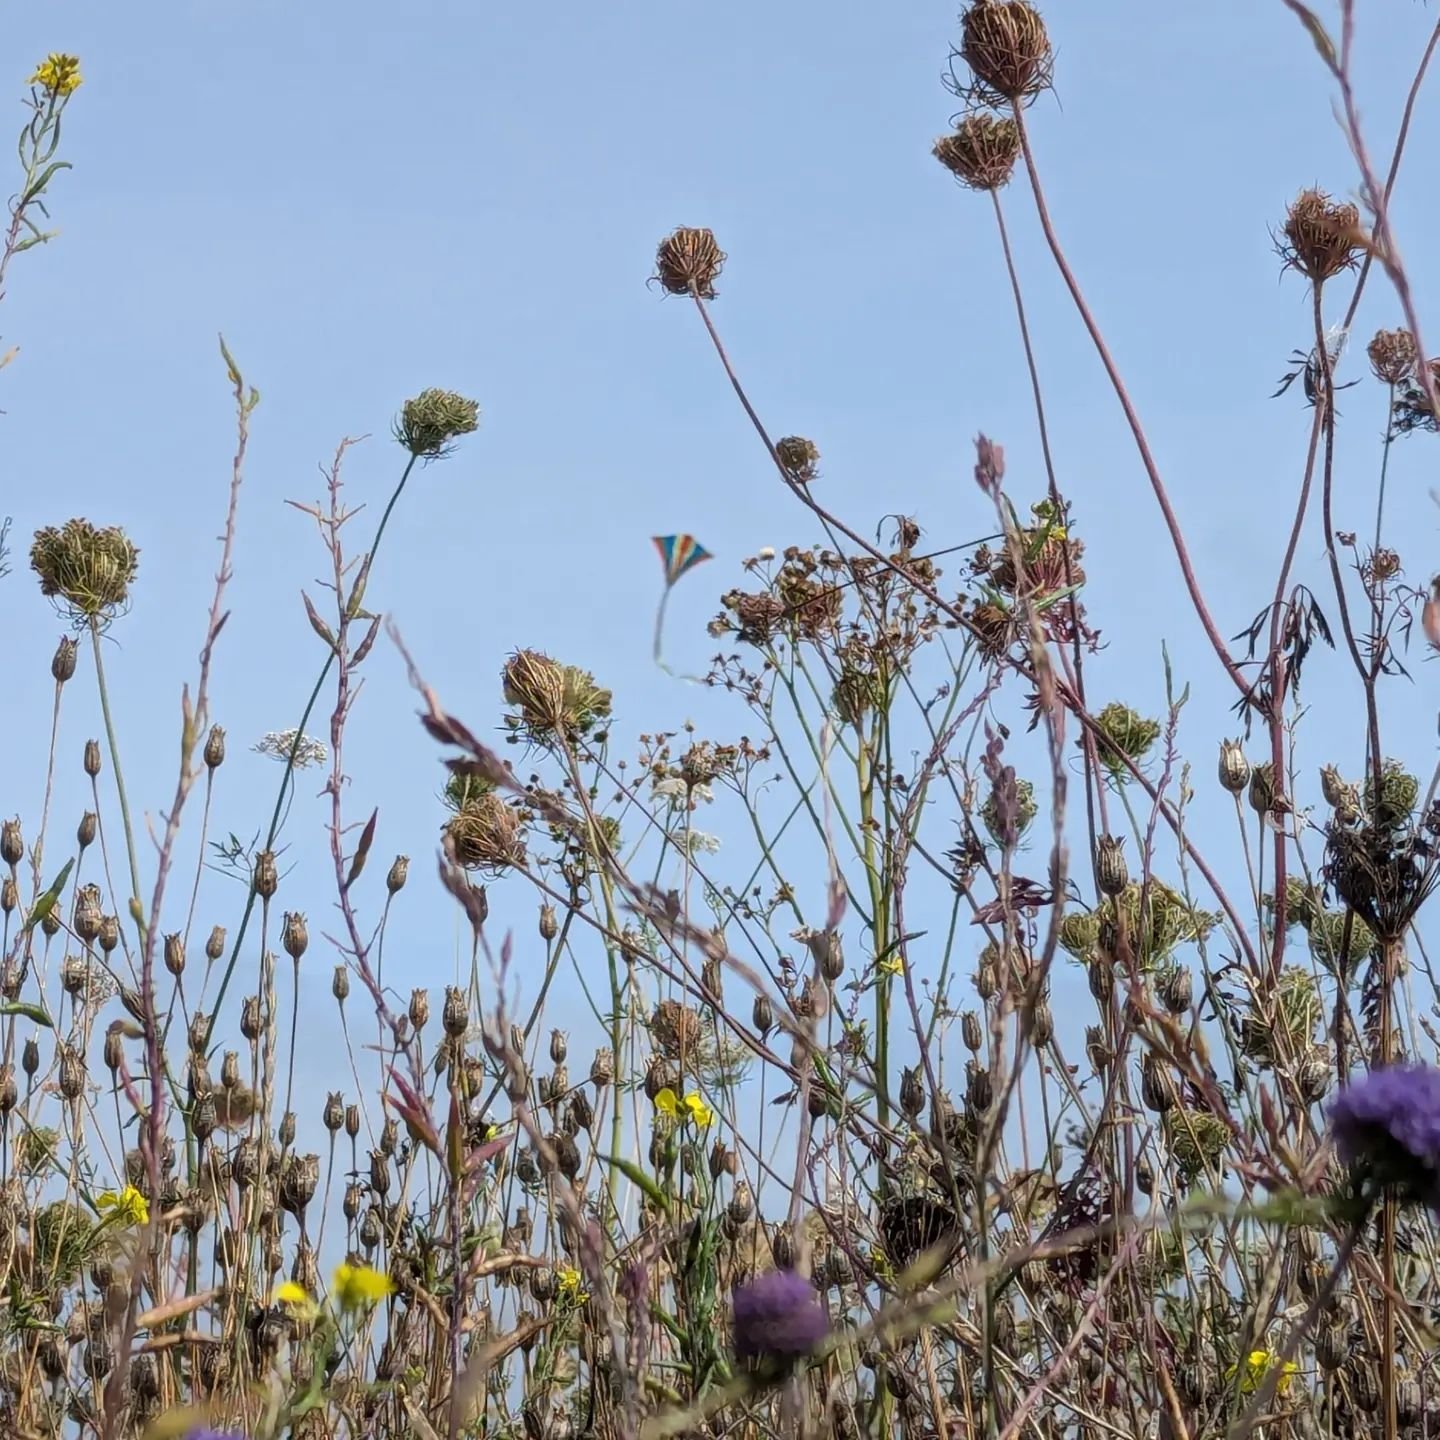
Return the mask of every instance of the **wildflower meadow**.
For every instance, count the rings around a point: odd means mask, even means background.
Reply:
[[[569,216],[571,267],[543,266],[527,282],[583,310],[598,283],[683,335],[665,383],[719,393],[756,485],[705,497],[689,481],[716,411],[685,412],[689,448],[654,444],[672,508],[560,573],[553,559],[598,513],[551,495],[545,527],[508,528],[488,495],[540,487],[549,436],[527,433],[500,478],[488,450],[508,418],[466,374],[435,374],[298,460],[262,449],[273,393],[232,326],[186,360],[214,394],[213,448],[179,455],[168,395],[104,442],[145,472],[83,508],[65,453],[88,402],[14,297],[67,267],[68,211],[90,187],[132,187],[160,217],[183,211],[188,181],[150,133],[124,137],[132,173],[105,177],[81,159],[104,53],[6,57],[0,97],[20,107],[0,276],[0,516],[0,612],[10,636],[0,708],[0,1436],[8,1440],[761,1440],[773,1436],[939,1440],[1293,1440],[1440,1435],[1440,1010],[1430,950],[1440,867],[1436,445],[1440,368],[1426,344],[1429,229],[1404,230],[1396,195],[1433,191],[1435,16],[1422,5],[1272,0],[1263,43],[1304,76],[1308,127],[1331,137],[1332,174],[1297,173],[1266,213],[1242,213],[1220,192],[1239,157],[1195,148],[1205,116],[1147,114],[1197,174],[1174,248],[1137,246],[1122,223],[1074,234],[1077,153],[1094,188],[1131,186],[1124,136],[1085,132],[1065,167],[1047,160],[1066,115],[1068,66],[1129,65],[1053,1],[971,0],[908,84],[935,112],[912,183],[940,193],[963,262],[928,269],[925,290],[964,311],[984,288],[1009,328],[952,336],[973,383],[945,385],[957,441],[922,487],[898,464],[835,498],[844,449],[778,418],[811,345],[802,325],[754,386],[744,218],[699,214],[703,183],[621,263]],[[1258,436],[1206,425],[1200,462],[1147,415],[1205,413],[1236,375],[1186,363],[1214,296],[1203,256],[1240,238],[1296,337],[1273,361]],[[1103,249],[1150,314],[1151,364],[1134,373],[1106,329],[1115,294],[1086,280]],[[438,224],[449,198],[393,177],[387,234]],[[45,392],[49,467],[20,474],[7,439]],[[245,621],[246,574],[283,591],[293,637]],[[914,258],[865,250],[850,304],[860,309]],[[1002,373],[1024,425],[997,430],[980,379]],[[1414,36],[1387,75],[1362,59],[1376,31]],[[155,219],[177,271],[204,234]],[[1065,400],[1082,383],[1107,428],[1102,446]],[[797,181],[794,247],[845,243],[809,225]],[[704,529],[726,511],[751,539],[731,554]],[[565,596],[564,624],[539,635],[540,594]],[[163,602],[183,554],[191,609]],[[266,158],[280,186],[306,162],[298,152]],[[295,186],[289,224],[323,228]],[[635,658],[618,679],[597,636]],[[1135,5],[1136,30],[1175,19]],[[1215,552],[1247,555],[1216,581]]]

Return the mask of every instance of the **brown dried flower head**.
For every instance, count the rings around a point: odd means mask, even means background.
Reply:
[[[961,16],[962,39],[960,53],[975,75],[977,98],[1018,103],[1031,98],[1050,84],[1053,56],[1044,21],[1028,0],[977,0]]]
[[[1355,265],[1359,236],[1359,212],[1353,204],[1333,202],[1326,192],[1313,188],[1302,191],[1288,209],[1279,251],[1286,268],[1295,268],[1314,283],[1318,284]]]
[[[721,271],[727,257],[720,249],[712,231],[706,228],[680,227],[662,241],[657,251],[655,278],[667,293],[710,299],[715,297],[714,281]]]
[[[932,151],[935,158],[962,184],[974,190],[994,191],[1004,187],[1010,179],[1019,149],[1018,127],[1013,119],[985,113],[975,113],[964,117],[954,131],[936,141]]]
[[[499,794],[488,793],[471,800],[447,823],[445,830],[453,842],[458,863],[467,869],[493,872],[525,863],[526,855],[521,817]]]
[[[39,578],[42,591],[77,621],[107,618],[125,604],[138,567],[138,550],[119,527],[97,527],[84,519],[71,519],[60,528],[46,527],[36,532],[31,551],[31,566]]]
[[[1414,371],[1418,353],[1413,335],[1405,328],[1390,331],[1378,330],[1367,347],[1367,354],[1371,362],[1373,372],[1378,380],[1389,385],[1398,385],[1410,378]]]
[[[819,450],[813,441],[801,436],[786,436],[777,441],[775,447],[776,457],[789,476],[798,483],[808,483],[818,477]]]

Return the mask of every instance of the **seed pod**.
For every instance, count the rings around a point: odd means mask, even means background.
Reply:
[[[53,908],[42,917],[41,928],[42,932],[47,939],[52,939],[58,934],[61,927],[61,917]]]
[[[103,1060],[106,1067],[113,1075],[118,1071],[123,1061],[123,1036],[116,1027],[112,1026],[106,1034],[103,1046]]]
[[[40,1053],[37,1041],[33,1036],[27,1038],[22,1049],[22,1068],[28,1079],[33,1079],[40,1066]]]
[[[361,1126],[361,1115],[358,1105],[351,1104],[346,1107],[345,1120],[345,1129],[347,1137],[353,1142],[358,1136]]]
[[[1049,1045],[1054,1036],[1054,1019],[1048,1000],[1037,1001],[1030,1014],[1029,1039],[1033,1049],[1042,1049]]]
[[[358,1234],[362,1245],[368,1252],[373,1252],[379,1245],[383,1235],[383,1231],[380,1219],[375,1209],[368,1209],[361,1221]]]
[[[380,1152],[388,1158],[394,1156],[398,1147],[398,1125],[394,1117],[387,1117],[383,1124],[379,1144]]]
[[[252,886],[255,894],[266,901],[275,894],[278,888],[278,871],[275,853],[270,850],[262,850],[255,855],[252,878]]]
[[[259,1038],[262,1028],[259,996],[252,995],[243,997],[240,1020],[240,1031],[247,1040],[254,1042]]]
[[[559,927],[556,911],[552,905],[545,903],[541,905],[539,916],[539,934],[547,943],[555,939],[558,933]]]
[[[387,875],[387,891],[392,896],[398,893],[405,885],[408,876],[409,856],[397,855],[393,862]]]
[[[580,1130],[590,1132],[594,1117],[593,1107],[586,1092],[578,1087],[571,1095],[567,1113],[575,1127],[569,1132],[573,1134]]]
[[[1314,1343],[1317,1363],[1322,1369],[1332,1372],[1339,1370],[1349,1357],[1351,1348],[1349,1334],[1343,1325],[1334,1324],[1322,1326],[1316,1333]]]
[[[18,1102],[18,1091],[13,1066],[8,1063],[0,1066],[0,1115],[8,1116]]]
[[[734,1150],[717,1140],[712,1147],[709,1157],[709,1171],[713,1179],[718,1179],[723,1175],[736,1175],[738,1168],[738,1156]]]
[[[0,858],[13,869],[19,864],[24,855],[24,843],[19,817],[0,823]]]
[[[217,769],[224,761],[226,753],[226,732],[219,724],[211,726],[207,736],[203,751],[204,762],[211,772]]]
[[[197,1010],[191,1018],[187,1034],[188,1044],[192,1052],[202,1053],[206,1046],[210,1024],[209,1017],[203,1012]]]
[[[1221,742],[1218,770],[1219,783],[1228,792],[1237,795],[1245,789],[1250,779],[1250,766],[1238,741],[1228,739]]]
[[[908,1067],[903,1070],[899,1094],[900,1109],[912,1123],[923,1110],[925,1098],[924,1087],[921,1080],[919,1067]]]
[[[296,1117],[293,1111],[286,1111],[282,1116],[277,1132],[279,1143],[282,1148],[288,1148],[294,1144],[297,1127]]]
[[[325,1128],[333,1135],[341,1129],[344,1123],[344,1108],[343,1097],[340,1092],[329,1092],[322,1113],[322,1118]]]
[[[219,960],[224,952],[226,941],[226,928],[217,925],[213,927],[211,933],[206,942],[205,953],[208,960],[213,963]]]
[[[195,1102],[191,1117],[191,1127],[196,1138],[203,1143],[218,1129],[218,1109],[213,1094],[205,1093]]]
[[[240,1082],[239,1056],[235,1050],[229,1050],[224,1053],[221,1069],[221,1085],[227,1089],[234,1089]]]
[[[762,993],[757,995],[754,1001],[752,1009],[752,1023],[754,1028],[763,1040],[774,1027],[773,1008],[769,997]]]
[[[1247,799],[1252,809],[1262,817],[1273,809],[1275,798],[1275,788],[1273,766],[1272,762],[1265,762],[1251,770]]]
[[[752,1190],[747,1182],[741,1181],[736,1185],[733,1197],[727,1207],[727,1215],[734,1225],[744,1225],[754,1213],[754,1203]]]
[[[28,967],[26,962],[22,959],[18,962],[13,958],[6,958],[0,965],[0,994],[7,1000],[13,1002],[18,999]]]
[[[100,746],[97,740],[91,739],[86,741],[83,754],[83,766],[86,774],[93,779],[98,777],[102,767]]]
[[[97,939],[102,950],[107,956],[117,948],[119,941],[119,924],[118,917],[114,915],[103,915],[101,921],[100,928]]]
[[[285,912],[282,929],[282,945],[288,955],[297,962],[302,958],[308,946],[308,931],[304,914],[297,912]]]
[[[612,1082],[614,1073],[614,1054],[608,1047],[601,1047],[595,1052],[590,1070],[590,1080],[599,1092]]]
[[[1087,966],[1087,977],[1090,991],[1095,998],[1103,1003],[1108,1002],[1113,994],[1114,984],[1114,967],[1109,959],[1096,955]]]
[[[1163,972],[1158,980],[1157,991],[1162,1002],[1167,1010],[1176,1015],[1186,1013],[1193,1005],[1193,976],[1188,967],[1178,964]]]
[[[350,990],[350,982],[347,967],[343,964],[337,964],[332,975],[332,995],[338,1003],[343,1004],[348,997]]]
[[[782,1270],[793,1270],[795,1259],[795,1245],[793,1233],[788,1223],[780,1223],[775,1226],[770,1236],[770,1245],[773,1262],[776,1268]]]
[[[171,975],[178,977],[182,975],[185,967],[185,953],[182,936],[178,933],[172,933],[164,936],[163,952],[164,964]]]
[[[1152,1196],[1154,1191],[1154,1172],[1148,1161],[1142,1159],[1137,1162],[1135,1174],[1137,1187],[1141,1193],[1147,1196]]]
[[[962,1039],[965,1046],[972,1054],[980,1052],[983,1042],[983,1033],[979,1015],[974,1010],[968,1010],[963,1013],[961,1023]]]
[[[71,1101],[77,1100],[85,1090],[86,1070],[83,1054],[67,1044],[61,1050],[58,1078],[58,1089],[64,1098]]]
[[[0,884],[0,911],[8,916],[15,911],[19,903],[19,896],[18,887],[13,877],[7,875]]]
[[[52,657],[51,668],[52,676],[58,685],[62,685],[72,678],[76,670],[77,650],[76,640],[69,636],[62,636]]]
[[[993,1098],[993,1087],[989,1070],[977,1061],[972,1059],[967,1065],[967,1076],[966,1097],[969,1104],[978,1112],[984,1113],[991,1105]]]
[[[292,1215],[303,1216],[317,1189],[320,1170],[319,1156],[315,1154],[291,1155],[281,1170],[279,1196],[281,1207]]]
[[[1141,1090],[1142,1098],[1147,1107],[1159,1114],[1165,1114],[1175,1103],[1174,1087],[1170,1076],[1157,1056],[1146,1052],[1141,1061]]]
[[[468,1009],[464,994],[459,987],[446,985],[442,1014],[442,1027],[447,1035],[457,1038],[465,1035],[469,1027]]]
[[[532,1186],[539,1183],[541,1176],[533,1150],[527,1148],[521,1150],[516,1157],[515,1168],[515,1174],[522,1184]]]
[[[76,835],[78,848],[82,852],[90,846],[95,841],[98,831],[98,818],[95,812],[85,811],[78,825]]]
[[[562,1030],[554,1029],[551,1034],[549,1045],[549,1053],[552,1062],[557,1065],[563,1064],[566,1060],[568,1052],[568,1036]]]
[[[1301,1062],[1297,1072],[1297,1085],[1307,1103],[1316,1104],[1324,1098],[1330,1087],[1332,1078],[1331,1067],[1327,1059],[1322,1055],[1312,1053]]]
[[[390,1187],[390,1174],[387,1159],[382,1150],[371,1150],[369,1157],[369,1174],[371,1190],[383,1200]]]
[[[94,884],[80,886],[76,893],[73,914],[73,924],[76,935],[88,944],[97,938],[101,927],[102,917],[99,888]]]
[[[1123,852],[1123,839],[1101,834],[1097,841],[1096,874],[1098,888],[1103,894],[1113,897],[1123,892],[1129,882],[1128,869]]]
[[[346,1186],[342,1204],[343,1213],[347,1221],[353,1222],[358,1215],[364,1196],[364,1187],[357,1182],[353,1182]]]

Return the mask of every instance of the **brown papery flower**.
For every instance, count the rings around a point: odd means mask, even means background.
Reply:
[[[712,300],[715,296],[714,282],[721,271],[727,257],[720,249],[712,231],[706,228],[680,227],[662,241],[657,251],[655,278],[669,294],[692,295]]]
[[[1299,271],[1314,283],[1318,284],[1354,266],[1360,237],[1358,209],[1352,204],[1335,202],[1323,191],[1313,188],[1302,191],[1288,209],[1279,251],[1285,266]]]

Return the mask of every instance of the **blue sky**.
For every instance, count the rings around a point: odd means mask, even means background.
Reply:
[[[730,703],[658,675],[648,653],[658,579],[649,536],[689,529],[720,557],[678,591],[670,610],[669,656],[693,669],[713,650],[702,628],[747,553],[815,538],[807,517],[778,487],[687,306],[646,288],[656,241],[678,223],[712,226],[729,256],[714,314],[752,396],[775,433],[803,432],[821,445],[824,501],[866,531],[887,511],[917,514],[937,545],[982,534],[990,519],[969,475],[978,430],[1004,443],[1018,498],[1042,492],[1030,403],[987,201],[957,190],[928,153],[955,106],[939,82],[957,21],[951,4],[666,5],[261,4],[31,7],[9,17],[4,85],[17,94],[32,62],[52,48],[80,53],[87,78],[66,122],[70,172],[54,185],[55,245],[19,257],[0,314],[0,336],[22,352],[0,381],[0,511],[15,515],[16,573],[3,583],[8,682],[0,698],[0,809],[38,814],[49,657],[60,629],[24,569],[29,534],[74,514],[126,526],[143,551],[134,611],[116,627],[109,659],[135,806],[155,813],[172,791],[179,685],[192,676],[216,555],[234,427],[215,338],[220,330],[264,400],[254,420],[229,623],[217,664],[213,712],[233,738],[220,801],[224,825],[244,833],[262,822],[275,772],[245,744],[296,719],[320,656],[297,596],[324,567],[312,531],[284,500],[313,500],[338,439],[369,433],[347,465],[351,500],[383,500],[401,463],[387,427],[405,397],[432,383],[471,393],[483,406],[482,431],[411,485],[373,587],[449,706],[480,728],[498,719],[497,671],[507,650],[527,644],[588,665],[616,692],[619,735],[698,721],[722,739],[754,728]],[[1316,55],[1279,0],[1146,7],[1110,2],[1046,7],[1057,49],[1056,92],[1037,103],[1031,123],[1055,221],[1144,417],[1222,631],[1238,632],[1266,601],[1293,506],[1309,419],[1298,395],[1269,399],[1292,349],[1309,345],[1306,288],[1280,273],[1269,232],[1302,185],[1351,192],[1355,181]],[[1195,691],[1186,730],[1199,769],[1198,825],[1220,811],[1208,777],[1230,701],[1177,587],[1173,557],[1121,420],[1017,183],[1006,199],[1048,393],[1061,479],[1089,545],[1090,613],[1110,643],[1091,684],[1153,712],[1162,702],[1161,641]],[[403,933],[414,984],[443,982],[460,937],[431,877],[439,772],[393,650],[380,648],[351,734],[352,814],[381,808],[377,853],[417,857]],[[1387,155],[1403,91],[1434,15],[1402,4],[1360,34],[1359,91],[1375,151]],[[1392,472],[1394,536],[1418,584],[1434,567],[1433,444],[1421,436],[1399,447]],[[1383,404],[1370,383],[1343,398],[1339,523],[1364,530],[1371,505]],[[1393,216],[1422,302],[1438,278],[1420,238],[1435,231],[1440,201],[1420,179],[1438,102],[1425,96]],[[1398,749],[1427,774],[1434,750],[1430,671],[1420,665],[1391,725]],[[79,746],[98,729],[88,688],[69,697],[58,824],[79,815]],[[1312,705],[1351,695],[1341,659],[1315,659]],[[1297,572],[1327,595],[1318,518],[1301,542]],[[1374,284],[1356,336],[1399,323],[1398,306]],[[230,920],[231,896],[208,884],[199,921]],[[1320,715],[1345,768],[1357,768],[1356,738]],[[327,1005],[329,959],[315,946],[306,984]],[[307,897],[281,895],[324,924],[320,871]],[[320,823],[302,803],[291,827]]]

